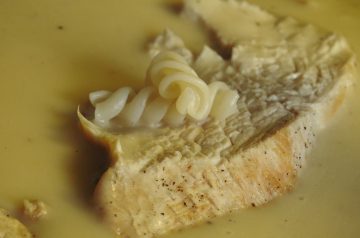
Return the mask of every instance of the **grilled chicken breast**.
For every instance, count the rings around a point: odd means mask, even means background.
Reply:
[[[32,238],[33,236],[24,225],[14,218],[11,217],[5,210],[1,209],[0,210],[0,237],[3,238]]]
[[[333,33],[288,17],[277,17],[247,2],[213,0],[199,1],[185,1],[184,14],[209,31],[216,42],[216,47],[207,47],[197,56],[187,49],[181,39],[169,30],[160,35],[151,45],[149,51],[152,56],[163,50],[173,50],[184,56],[200,76],[207,82],[221,80],[239,91],[238,112],[222,122],[210,119],[203,124],[188,123],[179,128],[139,129],[120,132],[99,127],[91,121],[92,114],[85,110],[78,110],[79,119],[85,132],[97,141],[107,146],[112,158],[112,163],[97,185],[95,196],[99,210],[114,232],[122,237],[151,237],[201,222],[243,208],[259,206],[291,190],[319,131],[324,128],[339,109],[351,88],[354,58],[345,39]]]

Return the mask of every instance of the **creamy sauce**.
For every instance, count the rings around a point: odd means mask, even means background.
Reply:
[[[204,41],[204,36],[195,26],[175,15],[176,5],[157,0],[119,1],[115,0],[95,1],[44,0],[30,1],[0,1],[0,106],[2,110],[0,122],[0,206],[14,212],[23,199],[41,199],[50,206],[48,218],[29,227],[40,237],[58,238],[87,237],[114,237],[106,227],[100,223],[91,209],[91,195],[96,179],[104,168],[106,153],[84,139],[77,126],[76,106],[87,99],[88,93],[100,88],[110,90],[126,85],[140,87],[143,83],[146,67],[149,62],[144,50],[147,39],[168,27],[178,33],[192,49],[199,51]],[[333,125],[319,137],[311,158],[294,191],[261,208],[249,209],[188,230],[168,235],[169,238],[182,237],[358,237],[360,232],[360,171],[359,148],[360,134],[360,109],[359,105],[360,94],[357,84],[355,95]],[[360,34],[358,27],[360,20],[360,2],[356,0],[339,1],[335,0],[251,0],[264,8],[282,15],[290,15],[335,31],[345,35],[356,52],[360,53]]]

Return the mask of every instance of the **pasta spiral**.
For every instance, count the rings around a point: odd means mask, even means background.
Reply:
[[[236,112],[237,108],[236,104],[239,97],[237,91],[230,89],[224,82],[214,82],[208,85],[204,82],[188,64],[183,57],[174,52],[166,51],[158,54],[152,61],[147,72],[147,86],[135,94],[131,88],[127,87],[123,87],[112,93],[105,91],[97,91],[90,94],[89,97],[91,102],[95,107],[95,122],[102,124],[107,124],[113,119],[126,126],[134,126],[138,125],[153,126],[157,126],[164,122],[172,126],[176,126],[182,124],[186,116],[198,121],[202,121],[210,115],[219,120],[223,120],[230,115]]]

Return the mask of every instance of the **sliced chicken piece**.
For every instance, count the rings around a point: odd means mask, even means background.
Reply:
[[[23,224],[16,219],[10,216],[10,214],[5,211],[6,210],[0,209],[0,238],[30,238],[34,237]]]
[[[151,55],[161,49],[174,50],[185,57],[201,77],[208,82],[221,80],[239,91],[238,113],[230,117],[223,123],[211,119],[204,124],[187,123],[180,128],[138,129],[122,132],[100,127],[91,122],[93,114],[79,110],[78,115],[85,132],[97,141],[107,146],[112,158],[112,164],[102,177],[95,192],[96,203],[105,220],[120,237],[151,237],[188,226],[244,208],[259,206],[293,189],[296,180],[317,134],[329,121],[339,109],[351,88],[354,63],[354,57],[345,39],[335,34],[291,18],[275,16],[249,3],[234,1],[207,0],[203,1],[185,1],[185,13],[211,32],[215,32],[218,39],[216,51],[208,46],[196,57],[173,32],[167,31],[156,39],[150,47]],[[230,49],[231,55],[224,59],[220,54]]]

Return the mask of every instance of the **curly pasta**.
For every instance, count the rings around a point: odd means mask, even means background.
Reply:
[[[97,91],[90,94],[89,97],[91,102],[95,107],[95,122],[102,124],[108,124],[110,120],[114,119],[127,126],[145,125],[146,126],[158,126],[163,122],[172,126],[176,126],[182,124],[186,116],[197,121],[204,121],[209,115],[219,120],[223,120],[233,113],[237,112],[237,108],[236,104],[239,97],[237,91],[230,89],[224,82],[214,82],[208,85],[203,81],[181,56],[174,52],[166,51],[160,53],[152,60],[147,73],[147,82],[150,86],[145,87],[136,94],[128,87],[124,87],[119,89],[113,93],[106,91]]]

